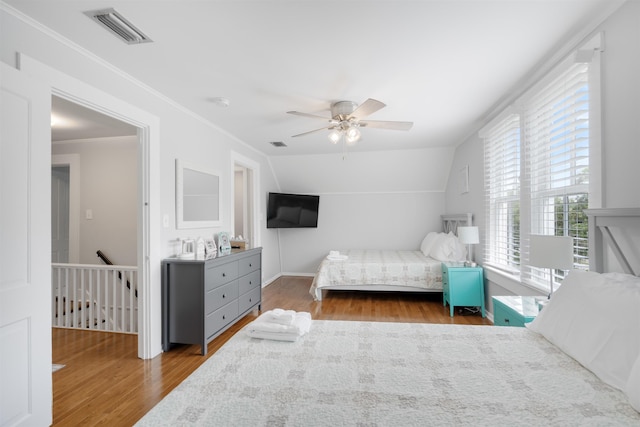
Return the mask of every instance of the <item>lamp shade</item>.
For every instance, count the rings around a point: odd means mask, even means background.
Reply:
[[[479,231],[478,227],[474,226],[467,226],[463,227],[457,227],[458,238],[462,244],[476,244],[480,243],[479,238]]]
[[[530,235],[530,266],[554,269],[568,270],[573,267],[573,238],[569,236]]]

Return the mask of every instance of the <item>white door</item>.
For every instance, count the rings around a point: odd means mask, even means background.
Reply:
[[[51,162],[50,123],[50,89],[5,64],[0,62],[1,87],[0,91],[0,426],[29,425],[52,425],[51,285],[50,262],[51,258],[50,197]]]

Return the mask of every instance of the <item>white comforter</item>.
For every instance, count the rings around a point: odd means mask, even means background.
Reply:
[[[441,262],[426,256],[420,251],[368,250],[347,250],[340,251],[340,255],[346,255],[347,259],[329,259],[335,257],[327,257],[322,261],[314,278],[310,291],[315,300],[321,300],[321,293],[323,288],[330,287],[362,285],[380,285],[409,287],[427,290],[442,290]]]

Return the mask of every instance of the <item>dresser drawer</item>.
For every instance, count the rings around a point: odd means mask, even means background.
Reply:
[[[524,326],[524,322],[522,318],[512,311],[505,307],[500,304],[496,304],[494,300],[494,324],[498,326],[513,326],[522,327]]]
[[[247,275],[242,277],[238,280],[239,284],[239,294],[241,295],[261,285],[261,273],[259,270],[251,273]]]
[[[207,315],[205,322],[205,334],[207,339],[231,322],[235,320],[239,313],[238,310],[238,301],[236,299],[230,303]]]
[[[260,253],[252,256],[241,259],[238,262],[239,276],[243,276],[253,271],[260,269],[261,265],[261,258]]]
[[[208,314],[217,309],[236,299],[239,295],[238,288],[238,281],[234,281],[227,284],[213,289],[207,292],[205,298],[205,314]]]
[[[533,321],[538,313],[538,308],[536,300],[537,297],[519,296],[493,296],[494,325],[501,326],[507,326],[524,327],[525,324]]]
[[[207,291],[222,285],[238,278],[238,262],[236,261],[213,267],[207,269],[205,276],[205,290]]]
[[[238,298],[239,314],[242,313],[255,305],[261,301],[261,287],[256,287],[251,291],[242,295]]]

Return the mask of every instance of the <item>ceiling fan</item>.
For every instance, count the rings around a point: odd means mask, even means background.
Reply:
[[[329,123],[321,128],[295,135],[292,137],[298,137],[325,130],[331,130],[329,138],[332,143],[336,144],[344,137],[346,144],[354,144],[361,138],[359,127],[367,127],[394,130],[410,130],[413,124],[412,122],[390,121],[364,120],[364,118],[386,106],[385,104],[377,100],[370,98],[360,105],[351,101],[339,101],[331,104],[331,118],[320,116],[313,114],[291,111],[286,112],[289,114],[325,120]]]

